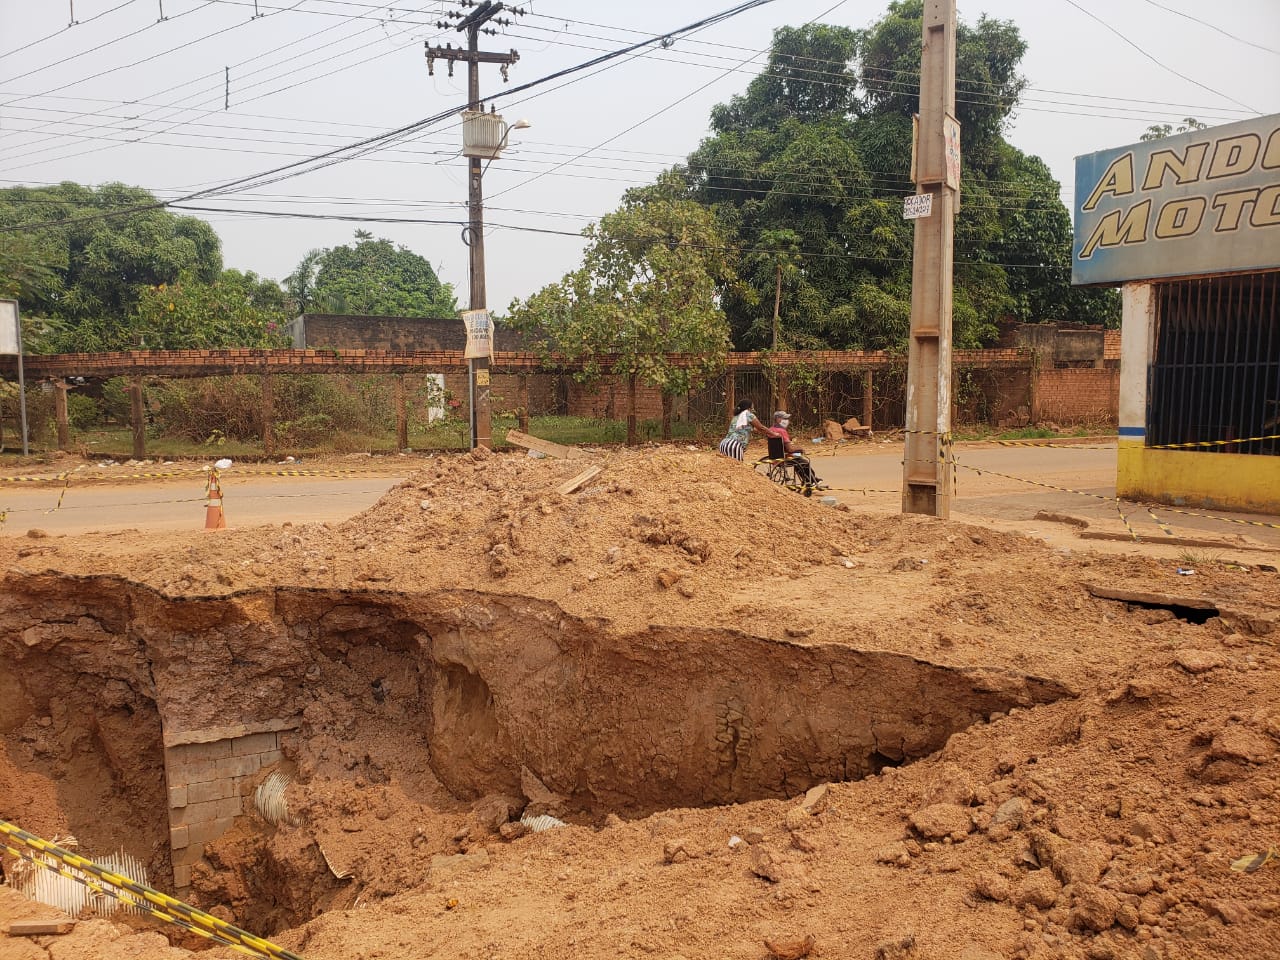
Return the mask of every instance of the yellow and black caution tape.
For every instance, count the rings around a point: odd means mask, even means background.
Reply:
[[[1226,446],[1280,439],[1280,433],[1262,436],[1238,439],[1169,444],[1149,445],[1144,449],[1188,449],[1205,447]]]
[[[84,885],[95,892],[124,902],[160,920],[174,924],[203,937],[217,941],[249,956],[271,960],[304,960],[300,956],[157,890],[109,870],[94,862],[44,840],[4,820],[0,820],[0,833],[4,838],[3,846],[12,854]]]
[[[1061,492],[1088,497],[1106,502],[1113,503],[1122,522],[1135,542],[1140,542],[1141,538],[1129,522],[1128,518],[1123,511],[1121,498],[1114,496],[1102,495],[1033,480],[953,461],[960,467],[973,471],[979,475],[987,474]]]
[[[1089,444],[1084,443],[1074,444],[1047,442],[1035,439],[1013,440],[985,439],[979,439],[974,442],[990,443],[1008,447],[1027,447],[1082,450],[1083,449],[1109,449],[1111,445]]]
[[[54,512],[61,507],[70,483],[71,473],[69,472],[64,474],[65,481],[59,495],[57,502],[54,507],[46,511],[46,515]]]
[[[1161,510],[1187,516],[1223,522],[1269,529],[1280,530],[1280,523],[1275,523],[1217,516],[1208,514],[1184,510],[1172,507],[1164,506]]]
[[[1148,505],[1146,511],[1153,521],[1162,531],[1167,537],[1173,537],[1174,534],[1170,526],[1163,521],[1156,515],[1152,506]]]

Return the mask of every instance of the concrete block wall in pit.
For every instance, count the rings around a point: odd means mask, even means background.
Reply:
[[[192,866],[203,857],[206,845],[229,831],[238,816],[250,811],[252,787],[260,781],[262,771],[282,761],[279,739],[281,731],[295,729],[298,722],[289,720],[271,720],[257,723],[184,731],[172,738],[166,737],[165,762],[174,883],[179,890],[190,886]]]

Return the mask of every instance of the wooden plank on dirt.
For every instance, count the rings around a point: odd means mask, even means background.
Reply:
[[[7,933],[11,936],[26,936],[59,935],[67,934],[75,927],[76,921],[71,919],[64,918],[51,920],[17,920],[10,922]]]
[[[508,431],[506,438],[507,442],[528,449],[536,451],[550,457],[573,460],[582,459],[592,459],[593,455],[577,448],[556,443],[531,436],[513,429]]]
[[[1086,590],[1096,598],[1165,607],[1176,606],[1204,610],[1217,610],[1217,603],[1202,597],[1175,596],[1159,593],[1112,588],[1096,584],[1086,584]]]
[[[557,488],[557,492],[562,495],[569,495],[591,480],[602,472],[602,467],[594,466],[588,468],[569,480],[562,484]]]

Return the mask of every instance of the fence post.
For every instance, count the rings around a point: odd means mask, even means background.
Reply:
[[[66,451],[69,446],[69,424],[67,392],[69,387],[64,379],[54,380],[55,394],[55,413],[57,429],[57,448],[61,451]]]
[[[631,446],[638,445],[637,416],[637,376],[633,374],[628,377],[628,395],[627,434],[626,445]]]
[[[673,396],[668,390],[664,389],[661,393],[662,421],[661,423],[662,439],[669,442],[672,438],[672,416]]]
[[[736,372],[733,367],[729,367],[726,371],[726,382],[725,395],[726,409],[724,420],[727,422],[733,417],[737,402],[736,397]]]
[[[396,420],[397,451],[403,451],[409,448],[408,432],[407,393],[405,374],[396,374],[394,381],[394,400]]]
[[[141,377],[135,377],[130,381],[129,388],[131,407],[131,422],[132,428],[133,458],[137,460],[144,459],[146,455],[145,446],[145,435],[146,429],[143,399],[143,382]]]
[[[1032,351],[1030,359],[1029,374],[1029,395],[1028,399],[1029,413],[1029,426],[1037,426],[1040,418],[1040,392],[1039,387],[1040,355],[1039,351]]]
[[[526,372],[519,375],[519,410],[518,414],[519,420],[519,430],[524,433],[529,433],[529,376]]]
[[[863,372],[862,379],[863,392],[862,403],[862,415],[861,422],[862,426],[870,428],[873,426],[872,418],[873,414],[873,372],[868,369]]]
[[[271,373],[264,373],[261,377],[261,404],[262,426],[261,430],[264,452],[265,456],[271,456],[275,453],[274,430],[274,402],[273,379]]]

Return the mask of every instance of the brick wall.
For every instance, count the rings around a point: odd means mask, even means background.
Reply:
[[[181,737],[188,742],[166,744],[165,767],[168,787],[170,834],[175,887],[184,888],[190,885],[192,865],[203,857],[206,844],[219,838],[231,828],[236,818],[252,808],[252,791],[264,776],[264,771],[282,759],[279,741],[280,731],[294,725],[278,721],[265,723],[186,732]]]
[[[568,387],[567,414],[573,416],[622,420],[629,415],[629,393],[626,379],[610,377],[588,387],[570,380]],[[661,390],[637,383],[636,394],[636,415],[639,420],[660,420],[662,416],[662,399]],[[672,412],[673,420],[685,420],[688,415],[688,396],[678,395],[673,398]]]
[[[1118,419],[1120,372],[1118,368],[1083,368],[1045,369],[1040,371],[1035,394],[1036,400],[1035,419],[1040,422],[1046,421],[1061,424],[1102,423],[1116,423]]]

